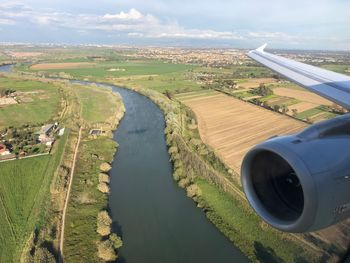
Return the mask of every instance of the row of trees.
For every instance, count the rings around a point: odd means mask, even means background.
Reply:
[[[0,97],[2,97],[10,95],[10,94],[15,92],[15,90],[13,90],[5,88],[0,88]]]

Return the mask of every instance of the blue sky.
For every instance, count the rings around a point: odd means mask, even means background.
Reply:
[[[97,1],[85,0],[48,0],[6,1],[0,0],[0,42],[65,43],[73,43],[144,45],[241,47],[252,48],[268,41],[271,48],[350,50],[350,1],[346,0],[248,0],[218,0],[214,1],[196,0],[101,0]]]

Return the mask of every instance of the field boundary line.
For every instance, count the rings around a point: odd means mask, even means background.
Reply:
[[[57,260],[61,263],[63,262],[63,254],[64,240],[65,220],[66,216],[66,212],[68,205],[73,179],[74,173],[75,171],[76,161],[78,153],[80,142],[81,141],[82,127],[80,127],[79,132],[78,139],[75,148],[74,154],[71,171],[69,183],[65,200],[64,208],[62,212],[61,230],[60,233],[60,240],[58,249],[59,253],[59,260]]]
[[[16,235],[13,228],[13,224],[12,224],[10,219],[5,205],[4,206],[4,202],[2,194],[0,192],[0,200],[1,206],[2,206],[5,213],[5,217],[7,222],[8,222],[13,238],[16,240]]]

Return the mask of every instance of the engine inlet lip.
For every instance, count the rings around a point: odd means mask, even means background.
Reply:
[[[288,232],[295,232],[295,233],[308,231],[313,224],[317,210],[317,201],[316,188],[311,174],[302,160],[299,156],[286,147],[284,145],[274,141],[268,141],[256,146],[247,153],[243,161],[241,169],[241,181],[247,199],[252,207],[267,223],[280,230]],[[259,200],[254,188],[252,178],[250,172],[251,163],[256,155],[257,154],[264,151],[269,151],[283,158],[293,169],[298,176],[298,178],[302,186],[304,195],[304,206],[301,214],[296,220],[290,221],[282,220],[271,214]]]

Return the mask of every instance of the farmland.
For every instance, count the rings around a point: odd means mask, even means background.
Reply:
[[[20,126],[24,124],[33,124],[42,123],[51,119],[57,114],[60,106],[60,97],[58,89],[53,84],[30,80],[24,80],[14,77],[0,77],[0,88],[7,88],[9,87],[17,92],[17,99],[21,102],[17,104],[8,105],[4,107],[0,107],[0,128],[11,126]]]
[[[93,63],[85,62],[68,62],[64,63],[45,63],[35,64],[30,67],[33,70],[47,70],[66,69],[85,68],[93,67],[95,64]]]
[[[82,117],[88,124],[105,123],[114,123],[111,119],[115,118],[116,112],[115,103],[121,103],[121,98],[115,94],[107,90],[101,88],[93,87],[86,87],[79,85],[75,85],[74,87],[79,99],[81,103],[82,111]]]
[[[86,61],[80,62],[80,61],[60,63],[49,63],[33,65],[30,69],[33,70],[46,70],[51,73],[59,73],[58,69],[64,69],[64,72],[75,78],[90,78],[94,79],[99,78],[115,78],[129,76],[152,75],[164,74],[178,72],[182,72],[193,67],[188,65],[166,63],[162,61],[150,60],[124,60],[119,62],[103,61],[95,64]],[[74,65],[70,67],[66,66]]]
[[[1,174],[0,181],[1,203],[0,207],[1,211],[1,217],[0,248],[1,262],[10,262],[17,258],[20,251],[18,244],[23,244],[25,239],[36,223],[36,218],[31,214],[33,213],[32,209],[36,201],[37,192],[41,189],[43,179],[49,159],[49,156],[40,157],[9,162],[0,164]]]
[[[1,176],[0,177],[0,243],[0,262],[18,262],[24,245],[32,232],[41,228],[45,221],[46,207],[47,204],[50,184],[54,173],[58,167],[67,137],[65,136],[58,141],[53,151],[53,154],[44,156],[25,159],[0,163]]]
[[[214,148],[216,153],[223,159],[223,161],[239,174],[240,170],[240,165],[244,155],[253,146],[272,136],[293,133],[300,130],[307,125],[287,117],[238,100],[226,95],[216,92],[209,91],[208,93],[204,92],[197,94],[180,94],[177,98],[191,108],[196,114],[198,121],[198,125],[201,137],[204,142]]]

